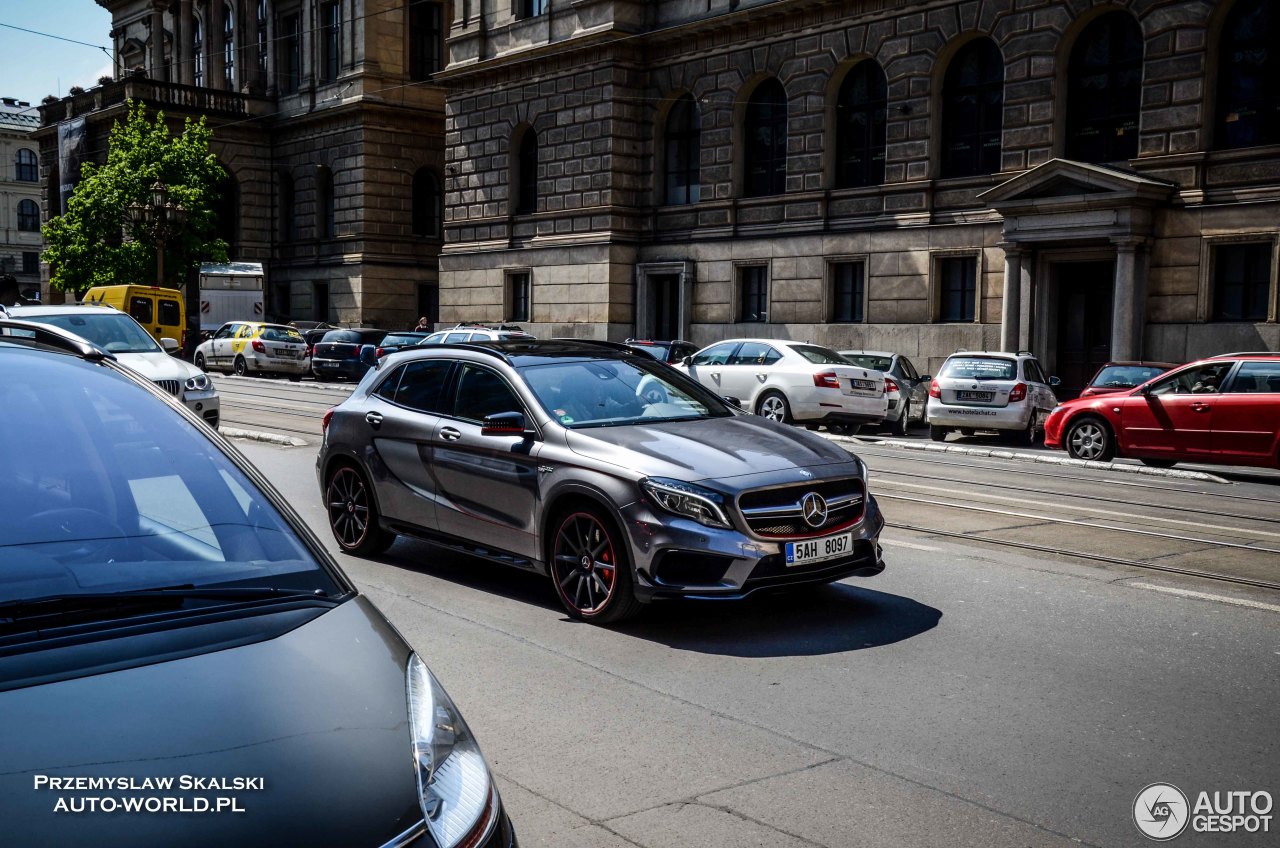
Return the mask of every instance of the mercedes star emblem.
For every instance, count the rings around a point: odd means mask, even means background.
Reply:
[[[810,527],[817,528],[825,524],[828,516],[828,507],[824,498],[815,492],[809,492],[801,500],[802,517]]]

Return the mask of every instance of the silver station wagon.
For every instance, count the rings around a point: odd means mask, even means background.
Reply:
[[[875,575],[884,569],[878,540],[884,521],[867,488],[867,468],[856,456],[817,435],[745,413],[680,372],[620,344],[557,340],[472,343],[404,351],[385,358],[344,402],[325,416],[325,441],[318,457],[319,480],[334,537],[347,552],[368,556],[385,550],[400,533],[550,576],[561,603],[573,617],[599,622],[619,621],[636,613],[644,602],[667,597],[736,598],[767,588]]]

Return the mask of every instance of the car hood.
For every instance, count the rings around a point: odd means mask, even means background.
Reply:
[[[201,372],[191,364],[163,352],[152,353],[122,353],[114,354],[119,363],[137,372],[151,381],[166,380],[175,380],[182,382]]]
[[[409,648],[368,601],[357,597],[274,639],[185,658],[0,693],[0,814],[7,844],[28,846],[251,845],[381,845],[420,820],[407,715],[405,671]],[[235,798],[244,812],[198,813],[53,813],[59,798],[79,802],[91,797]],[[174,790],[121,791],[117,788],[67,791],[37,788],[38,777],[174,778]],[[182,792],[175,785],[183,777],[261,779],[262,787]]]
[[[632,470],[636,477],[663,476],[686,481],[715,480],[756,473],[849,462],[850,454],[839,446],[808,431],[774,423],[757,416],[737,415],[731,418],[567,430],[568,447],[577,454]]]

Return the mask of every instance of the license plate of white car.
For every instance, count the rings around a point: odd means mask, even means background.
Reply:
[[[957,396],[959,400],[986,401],[991,401],[994,396],[994,392],[974,391],[958,391]]]
[[[876,386],[875,382],[871,380],[857,379],[852,379],[852,387],[857,390],[874,390]]]
[[[786,563],[788,567],[813,563],[838,558],[850,554],[853,549],[853,533],[844,533],[823,538],[803,541],[786,543],[785,548]]]

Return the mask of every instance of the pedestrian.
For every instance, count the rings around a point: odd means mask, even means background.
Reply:
[[[417,325],[413,331],[416,332],[431,332],[432,326],[425,316],[419,318]]]

